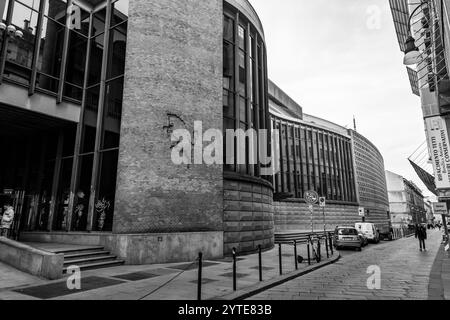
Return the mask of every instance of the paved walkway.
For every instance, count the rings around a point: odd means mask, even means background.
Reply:
[[[12,267],[0,262],[0,292],[16,287],[33,284],[40,284],[46,281],[20,271]]]
[[[450,252],[445,252],[444,245],[442,245],[438,253],[434,263],[432,269],[430,277],[429,292],[429,299],[434,300],[450,300]]]
[[[81,290],[68,290],[66,279],[55,281],[42,281],[36,285],[35,279],[28,280],[31,286],[23,287],[23,281],[16,284],[22,287],[0,291],[0,299],[45,299],[68,300],[136,300],[140,299],[151,300],[197,300],[197,262],[189,263],[166,264],[141,266],[121,266],[82,272],[81,285]],[[232,293],[232,259],[228,258],[220,261],[204,261],[202,299],[210,299],[223,296]],[[259,284],[258,261],[258,254],[238,258],[237,267],[238,278],[237,282],[238,290]],[[265,281],[279,278],[278,246],[272,250],[263,253],[263,277]],[[293,245],[282,245],[282,256],[283,274],[292,273],[295,269]],[[306,244],[298,245],[298,253],[306,258]],[[300,264],[300,270],[307,268],[307,263]]]
[[[275,300],[334,300],[338,299],[351,300],[380,300],[387,299],[391,300],[416,299],[426,300],[429,296],[430,274],[438,253],[441,248],[441,242],[442,234],[437,231],[430,231],[427,243],[428,251],[420,253],[418,240],[413,237],[392,242],[383,243],[366,248],[362,253],[343,254],[343,258],[337,263],[259,294],[250,299],[255,300],[262,299]],[[379,290],[368,290],[367,282],[370,276],[367,272],[370,266],[379,266],[381,273],[381,286]]]

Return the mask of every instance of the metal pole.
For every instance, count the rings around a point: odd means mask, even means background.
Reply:
[[[262,270],[262,250],[261,245],[258,246],[259,254],[259,278],[261,282],[263,281]]]
[[[294,240],[294,253],[295,265],[295,269],[298,270],[298,259],[297,246],[297,242],[298,241]]]
[[[307,245],[307,249],[308,261],[308,265],[311,265],[311,259],[310,246],[310,242],[308,239]]]
[[[332,234],[329,234],[329,245],[331,252],[332,257],[334,255],[333,242]]]
[[[279,247],[279,270],[281,276],[283,274],[282,269],[282,245],[280,242]]]
[[[318,262],[322,261],[321,260],[321,244],[319,236],[317,240],[318,244],[318,251],[317,249],[318,253],[317,251],[318,258]]]
[[[237,291],[237,269],[236,248],[233,248],[233,291]]]
[[[325,238],[324,242],[325,240],[325,245],[326,249],[327,259],[329,258],[329,252],[328,239],[326,234],[325,233]]]
[[[198,269],[198,281],[197,300],[200,301],[201,301],[202,293],[202,263],[203,255],[201,251],[199,254],[198,260],[199,258]]]

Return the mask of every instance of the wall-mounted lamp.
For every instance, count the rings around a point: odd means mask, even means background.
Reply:
[[[408,66],[411,65],[417,64],[419,62],[419,58],[421,54],[415,43],[416,40],[415,40],[413,36],[409,36],[406,41],[405,44],[405,55],[403,63]],[[415,15],[418,10],[422,8],[422,5],[426,3],[422,1],[420,5],[413,11],[409,18],[408,23],[408,31],[411,31],[411,21],[412,19]]]
[[[407,66],[413,65],[418,63],[419,58],[421,54],[420,54],[419,50],[415,44],[415,40],[411,35],[407,40],[405,44],[405,55],[403,63]]]

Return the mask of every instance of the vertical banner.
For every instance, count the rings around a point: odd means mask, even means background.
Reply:
[[[433,117],[425,119],[425,123],[430,151],[430,154],[433,166],[437,189],[450,189],[450,153],[449,146],[450,148],[448,133],[445,120],[441,117]]]

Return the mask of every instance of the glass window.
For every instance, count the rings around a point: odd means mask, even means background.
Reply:
[[[11,24],[19,31],[23,33],[23,37],[10,37],[8,42],[6,58],[5,74],[4,75],[10,79],[29,85],[34,48],[36,40],[36,33],[38,16],[38,12],[24,5],[19,2],[15,1]]]
[[[223,33],[224,39],[233,43],[234,43],[234,20],[229,17],[225,16],[224,17],[224,26]]]
[[[223,113],[224,117],[233,118],[235,118],[234,96],[234,94],[229,91],[224,89],[223,92]],[[233,128],[227,128],[230,129],[234,129],[234,125]]]
[[[107,80],[124,74],[125,66],[126,47],[127,31],[127,27],[126,23],[112,29],[111,32],[110,37],[108,67],[107,76]]]
[[[63,25],[67,24],[66,23],[66,18],[67,4],[65,0],[49,0],[45,2],[44,13],[44,15],[58,22]]]
[[[122,77],[106,83],[106,86],[103,129],[104,129],[103,136],[103,142],[101,147],[102,151],[104,149],[119,148],[120,131],[122,108],[123,90],[123,86],[124,78]]]
[[[103,10],[98,11],[93,14],[92,31],[92,37],[95,37],[99,35],[105,31],[105,30],[106,8],[101,9]]]
[[[117,25],[127,21],[128,17],[129,4],[129,0],[118,0],[112,3],[112,13],[111,26],[113,27]]]
[[[84,82],[85,69],[86,65],[87,42],[87,38],[73,31],[70,31],[67,61],[65,92],[64,91],[65,95],[71,98],[81,101],[82,95],[82,89]]]
[[[91,184],[93,164],[93,154],[89,154],[91,155],[80,156],[79,161],[79,172],[78,185],[75,192],[74,202],[74,206],[72,214],[72,230],[79,231],[86,231],[87,227],[87,218],[88,214],[89,202],[91,191]]]
[[[101,71],[103,55],[104,43],[104,33],[91,39],[91,44],[89,60],[89,65],[88,86],[96,85],[96,84],[100,83],[101,75]]]
[[[100,88],[99,84],[86,90],[86,96],[84,117],[83,122],[84,124],[82,146],[81,152],[84,153],[93,152],[95,147],[95,139],[97,130],[98,104],[99,102]]]
[[[112,231],[115,196],[118,164],[118,160],[119,150],[101,153],[101,166],[99,172],[99,176],[98,197],[95,202],[94,229],[98,231]]]
[[[0,18],[1,22],[7,25],[7,21],[6,21],[9,2],[7,1],[0,1]],[[4,32],[0,32],[0,48],[2,47],[3,43]]]
[[[246,77],[247,79],[246,72],[246,59],[245,52],[244,52],[240,50],[239,53],[239,90],[241,94],[246,95],[247,90],[246,89]]]
[[[246,36],[246,32],[245,28],[240,25],[239,24],[238,31],[238,36],[239,48],[245,51],[246,49],[246,42],[245,40]]]
[[[36,82],[37,87],[53,92],[57,92],[58,88],[58,82],[60,74],[63,48],[65,27],[51,19],[44,16],[42,30],[42,36],[39,49],[37,65],[38,76]]]
[[[70,186],[72,170],[73,158],[62,159],[60,174],[59,179],[59,185],[57,193],[56,212],[56,218],[54,228],[54,230],[67,230],[68,225],[69,209]]]

